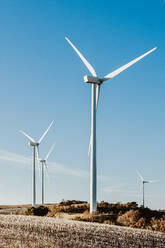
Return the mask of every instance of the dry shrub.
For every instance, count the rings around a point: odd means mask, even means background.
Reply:
[[[114,214],[120,214],[120,215],[132,209],[137,209],[138,207],[136,202],[129,202],[125,204],[118,203],[114,204],[111,204],[107,202],[101,201],[103,202],[97,203],[97,208],[100,214],[101,213],[110,213],[110,212]]]
[[[72,204],[71,205],[64,203],[64,205],[60,203],[61,204],[57,204],[50,206],[50,211],[47,216],[50,217],[56,216],[57,213],[66,213],[71,214],[82,213],[86,211],[86,210],[89,211],[89,204],[86,203]],[[70,200],[69,202],[71,202]]]
[[[137,221],[137,224],[136,222],[135,227],[140,228],[145,228],[146,226],[146,218],[142,217]]]
[[[126,226],[140,228],[144,228],[150,230],[165,232],[165,217],[164,212],[158,211],[154,211],[147,208],[142,208],[142,207],[137,210],[131,210],[120,216],[117,219],[118,224]]]
[[[46,207],[41,205],[41,206],[35,208],[33,207],[29,208],[25,211],[25,215],[29,215],[42,216],[46,216],[49,211],[48,207]]]
[[[58,204],[51,205],[49,208],[50,208],[50,211],[47,216],[51,216],[52,217],[56,215],[59,212],[71,214],[80,213],[84,213],[86,210],[88,214],[89,212],[89,205],[88,203],[84,201],[79,201],[75,200],[69,201],[63,201]],[[107,202],[101,201],[103,202],[97,203],[97,209],[100,214],[106,214],[117,215],[121,215],[131,209],[137,209],[137,205],[136,202],[131,202],[124,204],[119,203],[115,204],[111,204]]]
[[[63,200],[59,203],[59,205],[66,206],[70,206],[74,204],[83,204],[86,203],[84,204],[88,203],[86,201],[74,200],[65,200],[67,201]]]
[[[160,222],[160,227],[159,231],[164,232],[165,232],[165,220],[163,219],[161,219]]]
[[[125,226],[135,227],[136,224],[139,219],[140,215],[139,210],[132,210],[128,211],[124,214],[118,217],[117,220],[118,223]]]
[[[165,232],[165,218],[164,217],[160,219],[152,218],[151,221],[152,230],[157,231]]]

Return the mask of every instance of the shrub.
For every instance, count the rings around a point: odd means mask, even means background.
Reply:
[[[151,220],[151,224],[152,230],[157,231],[165,232],[165,218],[163,217],[160,219],[152,218]]]
[[[138,209],[137,203],[135,202],[129,202],[125,204],[117,203],[115,204],[111,204],[107,202],[101,201],[103,202],[97,203],[97,208],[100,214],[101,213],[108,213],[113,212],[113,214],[120,214],[120,215],[125,213],[126,212],[132,209],[136,210],[137,209]]]
[[[86,201],[74,200],[65,200],[67,201],[63,200],[59,203],[59,205],[64,206],[70,206],[74,204],[81,204],[88,203]]]
[[[41,206],[34,208],[35,207],[28,208],[26,212],[24,213],[27,215],[43,216],[47,215],[47,214],[49,211],[48,207],[42,206],[41,204]]]
[[[137,224],[136,222],[135,227],[140,228],[145,228],[146,226],[146,218],[142,217],[137,221]]]
[[[127,226],[133,227],[135,226],[137,221],[139,220],[140,216],[139,210],[130,210],[128,211],[124,214],[120,216],[117,218],[117,222],[122,225]]]

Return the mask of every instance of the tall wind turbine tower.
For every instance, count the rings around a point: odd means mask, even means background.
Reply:
[[[144,180],[144,179],[138,170],[137,169],[137,174],[139,177],[142,183],[142,205],[144,208],[145,204],[145,189],[144,188],[146,183],[152,183],[159,182],[159,180],[146,180],[148,181]]]
[[[23,131],[22,130],[20,131],[24,136],[28,138],[30,142],[29,143],[29,144],[32,148],[32,206],[35,207],[36,207],[36,180],[35,167],[36,153],[37,151],[37,156],[39,159],[39,146],[41,142],[48,132],[54,121],[53,120],[47,129],[43,134],[39,140],[37,142],[31,137]]]
[[[98,77],[96,73],[94,68],[92,66],[78,50],[73,44],[66,36],[65,38],[78,55],[82,61],[88,69],[92,75],[93,76],[87,76],[89,75],[84,76],[84,82],[91,84],[92,91],[91,94],[91,127],[90,148],[90,213],[96,212],[97,208],[97,203],[96,205],[97,197],[96,191],[97,185],[97,178],[96,173],[97,175],[96,168],[96,113],[98,105],[100,90],[101,85],[106,81],[113,78],[129,67],[143,58],[152,52],[156,49],[156,47],[152,49],[144,54],[128,63],[112,72],[108,74],[102,78]]]
[[[43,159],[38,158],[40,163],[41,163],[41,203],[44,204],[44,166],[47,172],[48,175],[48,172],[47,161],[54,148],[54,144],[53,144],[45,158]]]

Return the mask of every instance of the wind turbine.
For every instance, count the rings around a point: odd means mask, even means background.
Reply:
[[[100,90],[100,88],[103,82],[113,78],[129,67],[143,58],[152,52],[156,49],[156,47],[147,52],[139,57],[135,59],[123,66],[108,74],[102,78],[98,77],[93,67],[78,50],[73,44],[66,36],[65,38],[78,55],[88,69],[92,75],[92,76],[85,75],[84,78],[84,82],[88,83],[92,85],[91,104],[91,126],[90,147],[90,177],[90,213],[94,213],[97,209],[96,200],[97,199],[96,192],[97,181],[96,174],[96,113],[98,105]]]
[[[39,159],[39,146],[41,142],[48,132],[54,121],[52,121],[48,128],[46,130],[41,137],[37,142],[31,137],[23,131],[21,129],[20,131],[24,136],[28,138],[30,142],[29,143],[29,144],[32,148],[32,206],[35,207],[36,207],[36,180],[35,176],[36,178],[35,171],[35,159],[36,153],[37,151],[37,156]]]
[[[48,174],[48,172],[47,161],[54,148],[54,144],[55,145],[54,143],[48,152],[45,158],[43,159],[38,158],[40,163],[41,163],[41,203],[44,204],[44,166]]]
[[[146,180],[148,181],[144,180],[144,179],[138,170],[137,169],[137,173],[139,177],[142,182],[142,198],[143,202],[142,206],[144,207],[144,202],[145,204],[144,197],[144,185],[147,183],[154,183],[160,181],[158,180]]]

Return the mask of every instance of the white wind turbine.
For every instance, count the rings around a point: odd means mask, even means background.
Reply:
[[[53,144],[49,151],[44,159],[38,158],[40,163],[41,163],[41,203],[44,204],[44,166],[47,172],[48,175],[48,172],[47,161],[54,148],[55,144]]]
[[[98,105],[100,90],[101,84],[105,81],[113,78],[132,65],[146,56],[152,52],[156,49],[156,47],[147,52],[139,57],[135,59],[123,66],[112,72],[108,74],[102,78],[98,77],[94,69],[91,65],[78,50],[66,36],[65,38],[75,51],[88,69],[91,72],[92,76],[88,76],[88,75],[84,76],[84,80],[86,83],[90,83],[92,85],[91,106],[91,126],[90,147],[90,153],[91,157],[90,164],[90,213],[94,212],[97,210],[96,199],[97,199],[96,192],[97,181],[96,174],[96,112]]]
[[[144,180],[144,179],[138,170],[136,170],[137,173],[142,183],[142,204],[143,202],[142,206],[144,207],[145,202],[144,199],[144,195],[145,197],[144,192],[144,185],[147,183],[152,183],[159,182],[159,180],[146,180],[148,181]]]
[[[48,128],[46,130],[41,137],[37,142],[31,137],[23,131],[21,129],[20,131],[22,134],[28,138],[30,142],[29,143],[30,146],[32,146],[32,206],[35,207],[36,207],[36,183],[35,166],[35,161],[36,153],[37,151],[37,156],[39,159],[39,146],[41,142],[48,132],[54,121],[52,121]]]

